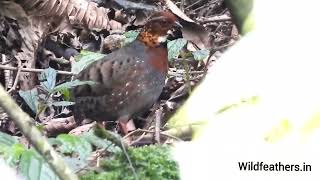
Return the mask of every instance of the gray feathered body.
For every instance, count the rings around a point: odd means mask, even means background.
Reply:
[[[162,46],[150,48],[141,42],[136,40],[130,44],[105,56],[103,59],[96,61],[90,65],[78,74],[77,79],[85,81],[91,80],[97,83],[94,85],[84,85],[76,87],[73,92],[75,99],[74,113],[76,119],[83,115],[87,118],[97,121],[115,121],[120,118],[125,117],[131,118],[130,117],[135,116],[144,111],[155,103],[160,95],[164,86],[167,70],[167,50],[165,46]]]

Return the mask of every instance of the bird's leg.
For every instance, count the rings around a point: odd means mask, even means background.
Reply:
[[[118,120],[120,128],[120,130],[123,134],[127,134],[131,131],[135,130],[136,128],[134,123],[133,120],[128,118],[128,116],[123,116],[125,117],[120,117]]]

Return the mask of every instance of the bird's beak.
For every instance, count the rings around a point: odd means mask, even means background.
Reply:
[[[182,28],[184,27],[181,25],[179,21],[175,21],[175,27]]]

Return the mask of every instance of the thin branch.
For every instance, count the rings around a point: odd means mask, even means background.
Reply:
[[[1,65],[6,65],[12,62],[12,59],[11,59],[7,61],[6,60],[6,55],[5,54],[1,54],[2,58],[0,59],[2,60]]]
[[[159,145],[160,143],[160,127],[161,121],[162,111],[162,107],[161,107],[156,111],[155,115],[156,113],[155,124],[155,140]]]
[[[124,142],[121,140],[119,141],[121,141],[121,145],[122,149],[123,152],[126,157],[126,158],[128,161],[130,168],[132,171],[136,180],[138,180],[139,179],[136,172],[135,168],[134,168],[131,160],[127,152]]]
[[[22,67],[21,64],[21,60],[18,60],[18,70],[16,75],[15,80],[12,87],[8,91],[9,95],[13,90],[15,90],[17,85],[19,81],[19,77],[21,72]]]
[[[28,68],[21,68],[21,72],[31,72],[40,73],[44,71],[44,69],[40,69]],[[17,71],[20,69],[16,67],[9,67],[2,65],[0,65],[0,69],[6,70]],[[71,72],[65,71],[57,71],[58,74],[67,75],[76,75],[76,74]]]
[[[172,134],[172,132],[176,132],[177,130],[175,129],[173,130],[168,130],[160,132],[160,135],[174,139],[178,141],[182,141],[183,140],[179,138]],[[134,134],[140,132],[154,134],[155,132],[156,131],[142,129],[138,129],[130,133],[130,136]],[[128,136],[129,134],[126,136],[122,138],[128,138],[129,136]]]
[[[183,13],[185,11],[184,7],[185,3],[185,0],[181,0],[180,8]]]
[[[185,10],[187,10],[194,6],[195,5],[196,5],[200,2],[202,2],[202,0],[197,0],[199,1],[196,1],[192,4],[186,7]]]
[[[5,86],[6,89],[11,88],[13,83],[12,80],[11,74],[13,73],[8,70],[4,70]],[[7,59],[5,54],[1,54],[2,59],[1,57],[2,65],[4,66],[8,66],[9,62],[10,64],[12,60],[8,60],[7,62],[6,58]]]
[[[128,144],[122,141],[121,137],[117,134],[110,131],[105,130],[102,126],[98,124],[100,123],[97,123],[95,129],[94,127],[95,132],[98,136],[102,138],[107,139],[117,146],[119,147],[123,147],[124,145],[124,148],[128,149]]]
[[[130,141],[130,145],[133,145],[137,143],[137,142],[141,142],[139,141],[144,138],[146,135],[146,134],[144,131],[143,134],[140,136],[138,136],[140,137],[135,140],[131,142]],[[152,136],[152,138],[153,138],[153,137]]]
[[[168,74],[169,76],[182,77],[180,76],[184,77],[187,72],[183,69],[183,70],[176,71],[176,72],[170,69],[169,68]],[[191,71],[187,73],[190,75],[196,75],[203,74],[206,72],[204,71]]]
[[[232,20],[231,17],[225,14],[221,15],[219,15],[211,17],[204,18],[206,17],[197,18],[198,21],[204,23],[218,22],[225,21],[230,21]]]

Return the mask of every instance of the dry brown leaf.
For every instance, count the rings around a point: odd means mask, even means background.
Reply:
[[[12,1],[0,1],[0,13],[4,15],[9,18],[16,20],[19,25],[18,32],[21,37],[21,45],[20,49],[17,49],[17,53],[12,52],[14,57],[19,61],[21,61],[21,65],[26,68],[35,68],[35,54],[40,38],[46,30],[48,28],[47,24],[39,23],[39,19],[35,18],[31,21],[28,17],[24,10],[17,4]],[[33,88],[36,84],[36,78],[37,80],[36,74],[28,72],[21,72],[19,76],[19,81],[20,89],[24,90],[28,90]]]
[[[144,25],[146,22],[150,14],[150,13],[143,11],[136,11],[136,18],[134,22],[134,25],[139,26]]]
[[[183,12],[170,0],[165,0],[165,2],[168,8],[176,15],[182,19],[188,22],[195,22],[190,18]]]
[[[80,24],[90,29],[100,30],[105,29],[109,30],[111,28],[107,14],[108,10],[102,7],[97,7],[97,4],[93,2],[89,2],[85,0],[71,0],[67,1],[55,0],[27,0],[22,2],[21,3],[22,7],[31,15],[36,16],[43,16],[48,17],[63,18],[67,17],[71,24]]]
[[[194,43],[198,48],[203,49],[210,49],[212,45],[211,44],[211,39],[209,35],[209,31],[207,31],[204,27],[193,22],[189,22],[187,21],[181,20],[181,23],[183,27],[181,31],[182,31],[182,34],[185,39]]]
[[[202,26],[196,23],[183,12],[170,0],[165,0],[165,2],[167,6],[174,14],[180,18],[180,22],[183,26],[182,31],[181,29],[184,38],[194,43],[198,48],[203,49],[210,49],[211,47],[211,41],[209,37],[209,31],[208,31]]]

